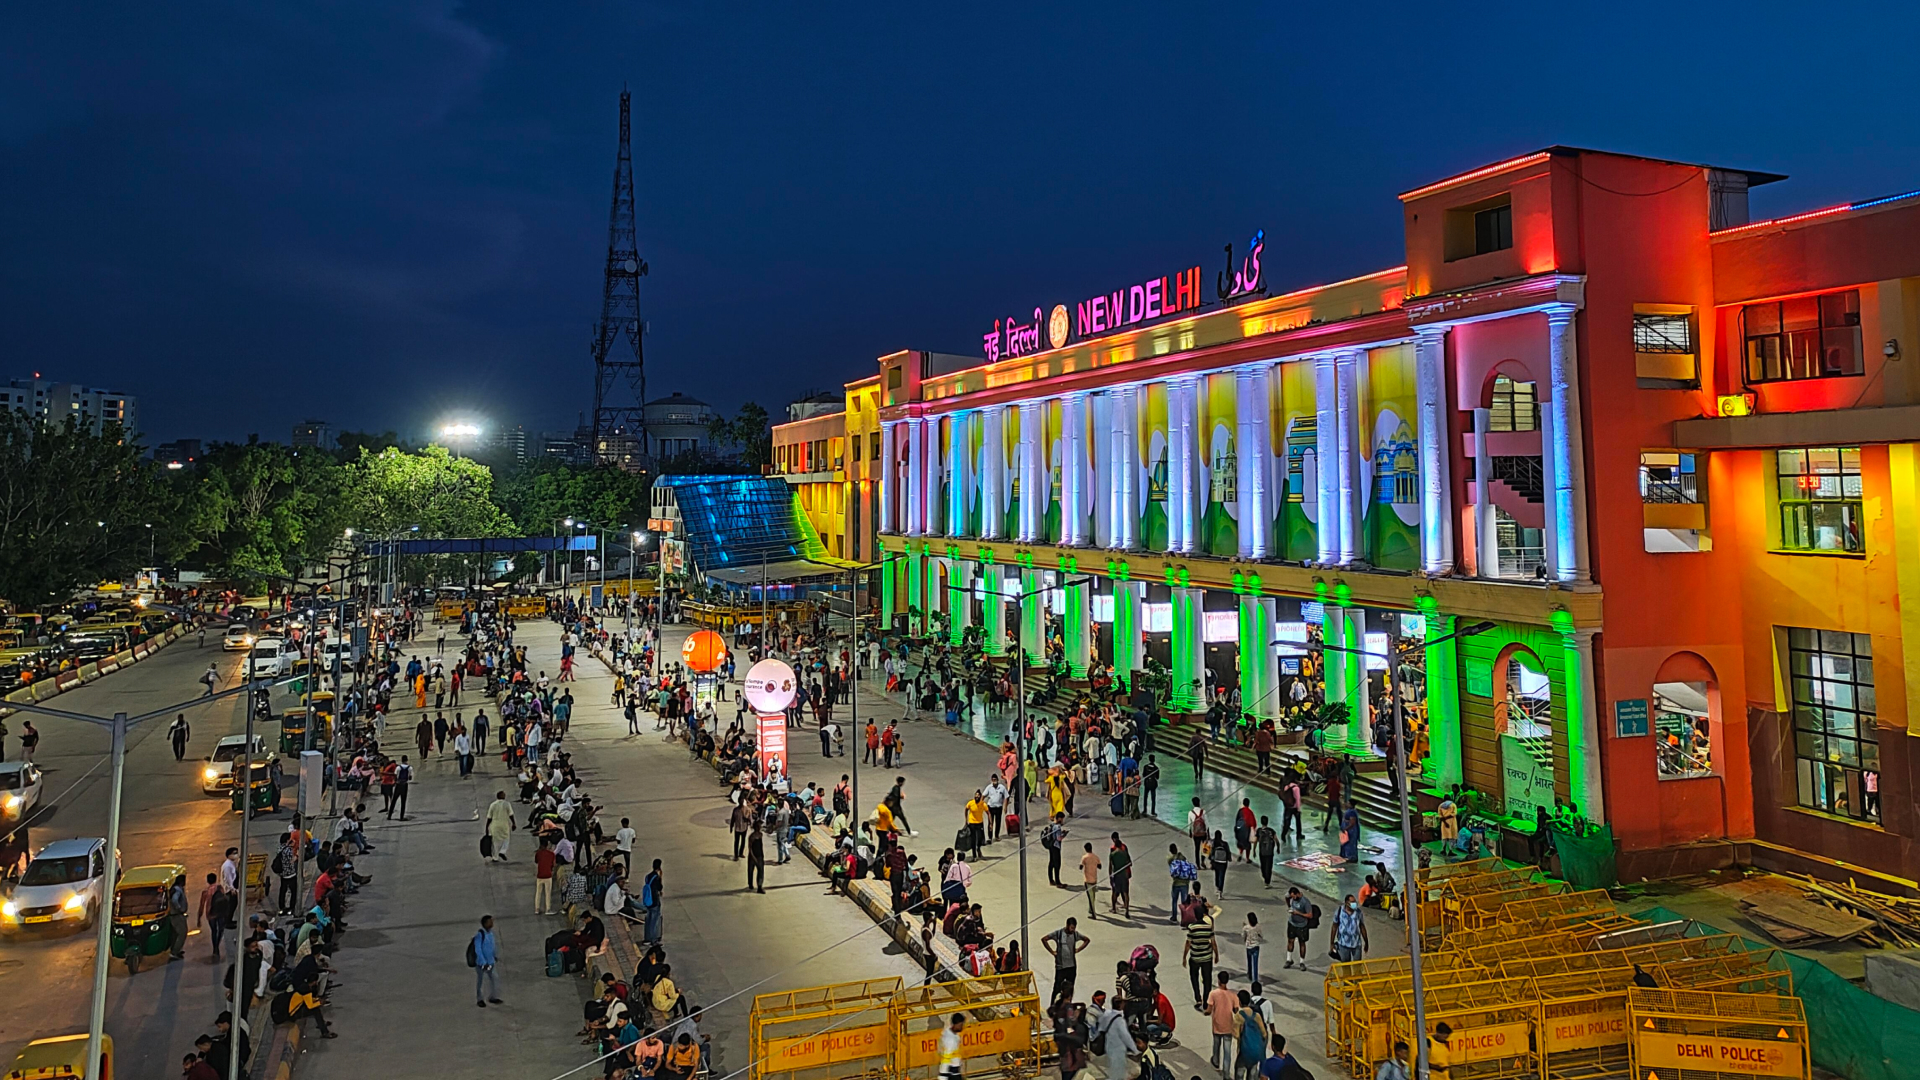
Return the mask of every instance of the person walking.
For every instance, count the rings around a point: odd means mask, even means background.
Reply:
[[[1284,838],[1291,826],[1296,843],[1303,843],[1302,820],[1302,805],[1304,796],[1300,781],[1296,778],[1288,781],[1282,788],[1280,794],[1283,807],[1283,820],[1278,834]]]
[[[637,834],[631,826],[630,818],[622,817],[620,823],[620,828],[615,832],[614,840],[616,857],[620,859],[627,873],[631,875],[632,853]]]
[[[414,741],[423,760],[427,759],[432,753],[434,730],[432,723],[423,715],[416,725],[414,733],[415,737]]]
[[[983,846],[986,840],[985,826],[987,806],[983,792],[977,789],[964,807],[967,840],[971,855],[975,862],[980,861]]]
[[[33,762],[40,735],[31,721],[24,721],[19,741],[21,745],[22,759],[27,762]]]
[[[188,925],[189,902],[187,892],[187,880],[184,873],[176,876],[168,891],[167,910],[167,919],[172,935],[170,950],[170,959],[184,959]],[[137,947],[129,942],[128,948]]]
[[[413,775],[413,769],[406,754],[402,756],[395,774],[395,806],[399,812],[399,819],[403,821],[407,819],[406,810],[410,785]],[[388,818],[393,816],[390,811]]]
[[[1208,1015],[1212,1039],[1211,1062],[1224,1078],[1233,1076],[1237,1050],[1235,1034],[1234,1014],[1240,1005],[1238,995],[1228,988],[1229,976],[1221,971],[1216,984],[1200,1007]]]
[[[1187,926],[1183,950],[1183,961],[1188,968],[1195,1007],[1205,1009],[1207,988],[1212,981],[1215,952],[1213,917],[1203,911]]]
[[[463,728],[456,727],[456,732],[453,741],[459,768],[459,776],[465,777],[471,774],[474,759],[471,738]]]
[[[1040,838],[1041,845],[1048,853],[1048,866],[1047,870],[1049,884],[1058,887],[1064,887],[1061,878],[1062,854],[1065,835],[1064,814],[1055,814],[1050,822],[1042,831]]]
[[[190,737],[191,727],[184,714],[180,713],[168,728],[168,736],[177,762],[184,760],[185,750]]]
[[[1305,971],[1307,967],[1307,948],[1309,933],[1312,927],[1313,906],[1304,896],[1298,886],[1290,886],[1287,895],[1288,922],[1286,937],[1286,958],[1284,968],[1289,969],[1295,967],[1295,950],[1297,945],[1299,955],[1298,966]]]
[[[1193,843],[1193,860],[1195,864],[1203,864],[1205,860],[1204,848],[1209,836],[1209,830],[1204,809],[1199,798],[1194,797],[1187,819],[1187,832]]]
[[[739,802],[735,804],[730,817],[730,826],[733,842],[732,857],[737,862],[744,857],[748,834],[752,831],[754,814],[748,797],[743,793]]]
[[[486,754],[488,747],[489,721],[484,711],[478,711],[476,715],[473,724],[474,745],[477,753]]]
[[[488,807],[486,818],[486,833],[491,840],[492,858],[506,863],[509,838],[516,825],[512,808],[506,798],[505,791],[496,791],[496,798]]]
[[[1084,853],[1079,860],[1090,919],[1097,919],[1097,912],[1095,906],[1102,863],[1100,857],[1094,852],[1092,843],[1088,842],[1084,846]]]
[[[1131,853],[1115,831],[1110,837],[1110,849],[1108,857],[1108,879],[1111,891],[1110,898],[1110,911],[1118,911],[1130,920],[1130,883],[1132,871]]]
[[[1090,944],[1090,938],[1078,931],[1076,918],[1069,917],[1063,928],[1047,935],[1042,940],[1043,947],[1055,957],[1055,971],[1052,997],[1057,1000],[1063,997],[1071,1001],[1074,990],[1077,972],[1077,955]]]
[[[1355,895],[1348,893],[1340,910],[1335,916],[1334,935],[1334,952],[1337,961],[1344,962],[1362,959],[1368,944],[1366,926],[1361,908]]]
[[[645,918],[643,944],[651,945],[661,943],[663,934],[663,886],[662,859],[653,859],[651,870],[643,882],[641,902]]]
[[[497,955],[497,942],[493,927],[494,921],[492,915],[482,915],[478,929],[469,943],[467,961],[476,973],[476,1006],[484,1008],[488,1004],[500,1004],[496,971]]]
[[[1254,846],[1264,886],[1271,889],[1273,865],[1277,851],[1278,838],[1267,816],[1261,816],[1259,828],[1254,833]]]
[[[748,833],[746,849],[747,855],[746,873],[747,877],[746,888],[755,892],[764,894],[765,858],[763,831],[757,828]]]
[[[215,693],[215,688],[219,680],[215,664],[209,663],[207,668],[197,680],[203,684],[204,690],[202,697],[212,697]]]
[[[1126,1080],[1129,1055],[1138,1054],[1138,1048],[1133,1039],[1122,1012],[1112,1006],[1105,991],[1096,991],[1091,998],[1093,1008],[1099,1012],[1090,1027],[1090,1042],[1104,1044],[1105,1055],[1106,1080]]]
[[[1223,833],[1216,831],[1207,846],[1208,864],[1213,872],[1216,889],[1216,896],[1224,896],[1224,887],[1226,875],[1232,860],[1233,854]]]
[[[1259,926],[1257,913],[1249,911],[1246,917],[1246,922],[1242,929],[1243,944],[1246,952],[1247,966],[1246,979],[1251,984],[1258,984],[1260,980],[1259,961],[1261,947],[1264,942],[1264,932]]]
[[[1157,795],[1161,774],[1161,770],[1153,755],[1149,754],[1141,772],[1141,805],[1145,813],[1151,815],[1157,813]]]

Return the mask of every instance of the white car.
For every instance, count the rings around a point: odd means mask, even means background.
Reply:
[[[51,842],[35,855],[9,897],[0,907],[0,931],[10,932],[59,923],[77,922],[82,929],[90,927],[106,905],[108,893],[105,860],[107,842],[100,838],[76,838]]]
[[[247,651],[254,645],[254,636],[250,628],[245,624],[233,624],[228,627],[223,638],[222,648],[226,651]]]
[[[43,791],[43,777],[37,766],[29,762],[0,762],[0,820],[21,820],[36,807]]]
[[[231,735],[221,738],[203,768],[201,785],[204,793],[215,794],[231,790],[235,781],[234,767],[247,740],[245,735]],[[257,762],[268,757],[264,737],[255,734],[252,744],[252,757]]]
[[[300,654],[296,645],[287,639],[274,637],[265,637],[257,640],[247,660],[253,676],[259,678],[277,678],[291,673]]]

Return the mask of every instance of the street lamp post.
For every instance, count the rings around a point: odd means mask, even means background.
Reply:
[[[1405,906],[1416,1041],[1415,1077],[1424,1077],[1428,1070],[1428,1037],[1426,1032],[1422,956],[1422,933],[1419,923],[1419,902],[1417,884],[1417,852],[1411,824],[1411,779],[1408,773],[1408,744],[1400,677],[1393,647],[1399,640],[1397,623],[1386,655],[1348,647],[1323,644],[1322,648],[1382,660],[1388,665],[1387,678],[1395,735],[1394,753],[1401,757],[1394,767],[1400,778],[1398,803],[1403,870],[1405,877]],[[1493,622],[1479,622],[1423,643],[1432,645],[1458,638],[1473,636],[1496,628]]]

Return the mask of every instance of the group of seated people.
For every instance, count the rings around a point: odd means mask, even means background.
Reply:
[[[607,1080],[685,1080],[710,1071],[711,1039],[700,1031],[701,1013],[690,1005],[675,984],[663,945],[651,946],[628,983],[609,971],[600,976],[600,993],[583,1005],[582,1043],[598,1047]]]

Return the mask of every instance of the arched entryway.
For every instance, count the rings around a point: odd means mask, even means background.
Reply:
[[[1715,775],[1721,766],[1717,755],[1722,745],[1720,689],[1713,669],[1705,659],[1692,652],[1676,652],[1658,668],[1650,693],[1651,733],[1656,743],[1656,773],[1660,780],[1687,779]]]
[[[1532,819],[1540,808],[1551,810],[1562,787],[1557,783],[1557,746],[1565,741],[1556,737],[1554,699],[1548,666],[1532,649],[1517,643],[1504,647],[1495,660],[1492,685],[1496,694],[1494,716],[1501,766],[1501,786],[1498,793],[1509,817]]]

